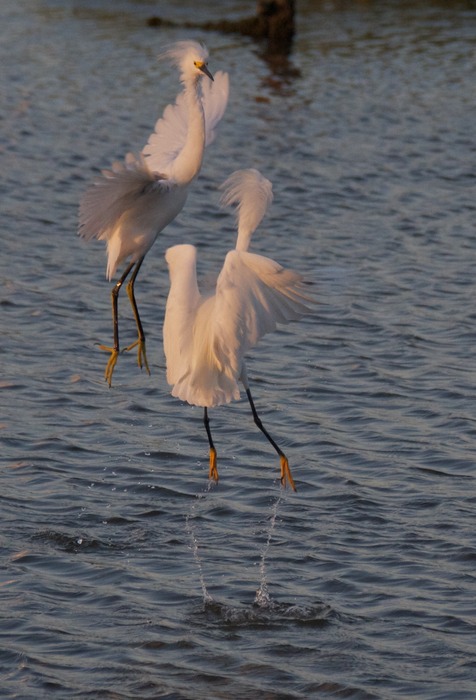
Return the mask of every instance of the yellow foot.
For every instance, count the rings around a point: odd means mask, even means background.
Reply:
[[[137,355],[138,365],[141,370],[144,366],[149,375],[151,374],[148,363],[146,353],[145,340],[140,340],[139,337],[136,341],[122,350],[122,352],[127,352],[137,347],[138,349]]]
[[[297,490],[294,483],[291,473],[287,458],[282,454],[280,458],[281,464],[281,475],[280,480],[283,487],[287,486],[286,485],[286,480],[292,488],[296,493]]]
[[[112,383],[112,377],[115,366],[116,365],[119,353],[115,348],[107,347],[109,346],[100,345],[99,348],[104,351],[110,352],[110,357],[106,366],[104,377],[110,388]]]
[[[217,483],[219,479],[217,467],[217,454],[215,448],[210,448],[210,460],[209,475],[209,479],[213,479]]]

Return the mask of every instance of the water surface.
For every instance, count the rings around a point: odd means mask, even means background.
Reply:
[[[273,698],[472,698],[476,695],[475,537],[475,236],[474,117],[476,25],[472,4],[434,2],[330,3],[300,2],[295,49],[286,60],[272,61],[247,38],[202,32],[149,29],[144,20],[157,9],[149,2],[84,3],[26,0],[1,4],[1,58],[2,254],[1,258],[2,392],[0,695],[14,698]],[[299,493],[281,492],[276,455],[254,426],[245,400],[211,412],[221,478],[217,487],[207,484],[207,443],[198,409],[182,405],[168,395],[160,337],[168,279],[162,253],[172,243],[196,242],[203,274],[216,272],[233,241],[233,219],[218,210],[218,185],[237,167],[257,167],[274,182],[275,202],[254,240],[254,249],[304,273],[319,301],[312,315],[265,338],[249,360],[250,381],[265,424],[288,455]],[[211,51],[210,68],[229,70],[232,88],[229,107],[181,217],[162,234],[147,258],[136,289],[148,338],[151,378],[138,370],[133,354],[121,357],[109,390],[102,377],[106,358],[97,345],[111,341],[109,292],[102,243],[85,244],[76,237],[78,200],[98,169],[144,144],[159,113],[178,91],[176,71],[154,59],[164,44],[187,37],[204,39]],[[167,11],[169,17],[216,16],[217,4],[183,2]],[[250,12],[247,3],[222,2],[219,10],[236,17]],[[126,302],[122,305],[124,342],[135,335]]]

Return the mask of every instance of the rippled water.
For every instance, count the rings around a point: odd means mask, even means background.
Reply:
[[[139,373],[133,355],[121,356],[110,391],[102,378],[106,358],[97,345],[111,340],[109,285],[104,279],[105,259],[101,243],[84,244],[75,236],[78,199],[98,168],[143,145],[157,116],[178,90],[175,70],[157,65],[155,55],[165,43],[197,33],[146,28],[144,19],[158,9],[149,2],[5,1],[0,7],[2,208],[1,305],[1,549],[0,696],[23,698],[344,698],[475,698],[476,690],[475,397],[476,288],[474,103],[476,67],[476,16],[470,2],[298,3],[298,35],[289,61],[271,62],[247,38],[201,33],[211,52],[210,68],[230,71],[232,90],[229,108],[182,217],[162,235],[146,260],[137,289],[146,328],[152,377]],[[265,339],[249,361],[250,382],[266,425],[288,454],[299,493],[280,492],[276,455],[254,427],[245,401],[211,412],[222,480],[214,488],[207,484],[207,444],[199,409],[181,405],[167,394],[160,334],[168,282],[163,256],[166,246],[185,240],[198,243],[203,273],[217,269],[233,240],[233,220],[218,211],[217,185],[236,167],[257,167],[274,182],[275,202],[253,246],[307,275],[320,302],[313,315]],[[217,4],[182,2],[167,7],[167,17],[217,16]],[[249,11],[249,4],[229,1],[219,7],[234,17]],[[135,327],[124,303],[124,342]]]

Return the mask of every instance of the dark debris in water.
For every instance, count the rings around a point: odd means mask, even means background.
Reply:
[[[64,551],[69,552],[76,552],[80,549],[96,550],[104,547],[104,543],[96,539],[92,538],[87,539],[80,536],[73,536],[51,530],[45,530],[37,533],[33,536],[33,540],[54,545]]]
[[[86,552],[93,552],[108,549],[112,549],[116,548],[122,550],[125,546],[124,541],[117,545],[110,541],[106,541],[91,537],[87,537],[80,535],[70,535],[65,533],[57,532],[53,530],[43,530],[33,535],[32,540],[38,542],[51,545],[60,550],[71,553]]]

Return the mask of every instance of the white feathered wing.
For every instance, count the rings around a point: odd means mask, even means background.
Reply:
[[[183,148],[187,135],[188,115],[185,90],[178,95],[175,103],[166,107],[161,118],[156,123],[154,129],[142,151],[150,170],[170,176],[171,165]],[[205,122],[205,148],[212,143],[216,135],[216,126],[223,116],[227,105],[229,93],[229,79],[228,74],[222,71],[217,71],[214,77],[214,81],[206,80],[201,82],[202,97],[201,98]]]
[[[233,250],[227,254],[224,265],[217,281],[216,294],[207,298],[201,297],[198,307],[195,300],[196,313],[189,337],[189,346],[180,355],[180,364],[170,356],[170,362],[175,364],[175,371],[180,367],[182,373],[168,374],[169,381],[173,384],[172,395],[193,405],[212,407],[239,398],[240,392],[238,383],[241,377],[245,354],[267,333],[276,329],[277,323],[286,323],[299,318],[308,311],[301,285],[301,276],[296,272],[285,269],[273,260],[257,254]],[[169,368],[169,356],[166,362]]]

